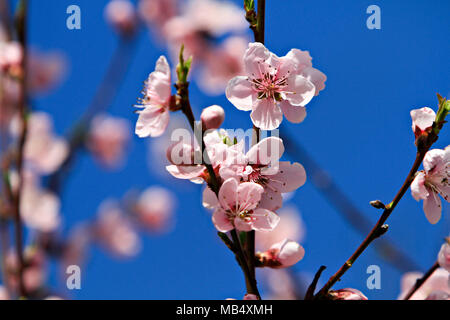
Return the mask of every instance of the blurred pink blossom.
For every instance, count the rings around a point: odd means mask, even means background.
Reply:
[[[171,192],[164,188],[158,187],[151,187],[143,191],[135,204],[134,210],[141,224],[152,231],[161,232],[167,231],[171,225],[173,218],[173,211],[176,200]]]
[[[135,133],[142,138],[150,136],[150,137],[154,137],[162,135],[166,129],[169,122],[169,111],[171,96],[171,81],[170,68],[166,58],[162,55],[158,60],[155,67],[155,71],[150,74],[145,84],[144,93],[144,98],[140,100],[141,105],[136,106],[143,109],[138,111],[139,117],[136,126]]]
[[[6,288],[5,287],[0,285],[0,301],[5,300],[9,300],[9,295]]]
[[[136,27],[137,21],[137,14],[134,5],[128,0],[112,0],[105,6],[105,17],[108,23],[118,32],[123,35],[127,35],[133,33]]]
[[[445,201],[449,202],[450,190],[450,145],[444,149],[446,150],[435,149],[428,151],[423,161],[424,171],[417,172],[416,176],[411,185],[412,196],[418,201],[423,199],[423,208],[428,221],[433,224],[437,223],[441,217],[442,205],[439,195],[441,195]]]
[[[117,167],[123,164],[127,144],[130,138],[130,125],[128,120],[107,115],[98,115],[91,122],[87,145],[89,149],[100,163],[108,167],[113,168]]]
[[[302,122],[306,115],[305,105],[309,103],[316,93],[316,86],[302,73],[303,69],[298,67],[295,55],[290,55],[280,58],[272,54],[263,44],[257,43],[250,43],[243,59],[244,61],[245,76],[237,76],[229,81],[226,91],[226,96],[234,106],[240,110],[247,111],[252,111],[250,116],[254,125],[263,130],[272,130],[278,128],[282,121],[284,114],[289,121],[296,123]]]
[[[23,51],[20,43],[14,41],[6,42],[0,41],[0,70],[4,72],[12,68],[17,68],[21,65],[23,57]]]
[[[442,268],[438,268],[412,296],[409,300],[425,300],[431,294],[438,292],[443,292],[450,295],[449,276],[449,272]],[[424,274],[417,272],[409,272],[404,274],[401,280],[401,292],[398,299],[402,300],[408,294],[411,289],[415,284],[417,279],[421,278]]]
[[[29,72],[28,81],[28,85],[32,93],[39,94],[55,88],[62,80],[67,70],[67,65],[68,63],[66,57],[61,53],[56,51],[43,53],[36,50],[31,50],[28,57],[28,66]]]
[[[96,238],[111,251],[111,252],[119,257],[131,257],[136,255],[140,249],[140,240],[138,234],[129,220],[117,204],[112,201],[106,201],[101,204],[98,213],[98,217],[96,223]]]
[[[178,0],[139,0],[138,7],[139,17],[140,15],[141,19],[150,24],[153,24],[154,27],[159,27],[163,26],[168,20],[176,15],[177,11]]]

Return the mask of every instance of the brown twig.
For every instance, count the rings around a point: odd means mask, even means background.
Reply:
[[[418,289],[422,286],[439,267],[439,263],[436,261],[433,265],[422,277],[422,278],[417,279],[415,284],[414,285],[410,290],[403,300],[409,300]]]
[[[360,245],[352,255],[328,281],[318,293],[315,297],[318,298],[325,296],[332,287],[345,273],[354,263],[358,258],[373,241],[384,234],[387,230],[385,223],[403,196],[409,188],[425,156],[432,144],[436,141],[438,137],[436,133],[433,131],[424,137],[418,144],[418,151],[416,155],[416,158],[408,175],[403,184],[390,204],[387,205],[381,216],[376,224]],[[433,126],[433,129],[436,125],[436,122]]]
[[[311,178],[310,180],[314,186],[336,210],[339,213],[349,222],[351,226],[361,234],[366,235],[372,229],[372,224],[356,206],[352,201],[339,187],[321,166],[317,163],[300,143],[293,139],[287,131],[281,130],[281,136],[287,152],[303,165]],[[373,244],[379,255],[390,264],[403,272],[419,269],[419,266],[409,257],[388,239],[383,238]]]

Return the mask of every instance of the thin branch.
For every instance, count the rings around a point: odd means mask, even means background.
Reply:
[[[351,226],[361,234],[365,235],[371,230],[372,224],[345,193],[342,191],[336,183],[299,142],[291,138],[291,135],[286,131],[282,130],[281,134],[287,153],[291,154],[298,161],[303,165],[311,178],[310,180],[314,186],[335,209],[339,213],[349,222]],[[373,245],[380,256],[393,266],[404,272],[415,270],[420,268],[415,262],[388,239],[382,238]]]
[[[436,261],[430,269],[424,274],[422,278],[418,279],[417,280],[415,284],[410,290],[403,300],[409,300],[418,289],[422,286],[439,267],[439,263]]]
[[[112,104],[133,59],[137,43],[137,33],[131,37],[122,37],[117,47],[112,56],[106,71],[101,82],[98,87],[96,92],[85,112],[78,121],[69,131],[69,154],[67,158],[60,168],[48,178],[48,186],[50,190],[56,193],[60,192],[62,182],[69,172],[77,155],[77,151],[83,147],[89,127],[90,123],[94,116],[108,109]]]
[[[433,143],[437,140],[437,135],[433,132],[426,136],[424,141],[423,139],[418,147],[418,151],[413,165],[402,186],[399,190],[391,203],[386,206],[386,208],[378,221],[371,231],[360,245],[347,261],[343,264],[339,270],[333,275],[315,297],[319,298],[327,294],[332,287],[345,273],[354,263],[358,258],[373,241],[385,233],[387,229],[384,224],[396,207],[399,202],[410,186],[426,154]]]

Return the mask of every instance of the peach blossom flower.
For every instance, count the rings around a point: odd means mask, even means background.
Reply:
[[[155,67],[155,71],[150,74],[145,84],[144,92],[144,98],[140,101],[141,105],[136,106],[144,109],[138,111],[139,117],[136,126],[135,133],[142,138],[150,136],[151,137],[156,137],[163,134],[169,122],[169,111],[171,96],[171,81],[170,68],[166,58],[162,55],[158,60]]]
[[[441,195],[445,201],[449,202],[450,188],[450,145],[444,149],[446,150],[436,149],[428,151],[423,161],[424,171],[417,172],[416,176],[411,185],[412,196],[418,201],[423,199],[423,208],[428,221],[433,224],[437,223],[440,220],[442,208],[440,196]]]
[[[173,217],[173,211],[175,204],[175,199],[172,193],[166,189],[159,187],[150,187],[143,192],[138,199],[134,208],[134,210],[141,224],[152,231],[162,232],[167,231],[171,224]]]
[[[10,42],[6,42],[0,41],[0,70],[7,71],[8,69],[20,67],[23,57],[23,51],[20,43],[14,41]]]
[[[129,131],[130,133],[130,126],[128,120],[116,117],[105,115],[99,115],[94,118],[91,123],[87,145],[90,150],[98,161],[108,167],[112,168],[120,166],[123,162],[125,154],[125,149],[130,138]]]
[[[120,257],[131,257],[136,255],[140,249],[140,240],[137,233],[131,223],[119,207],[112,201],[105,201],[100,206],[96,223],[96,238],[110,250],[114,254]]]
[[[300,72],[301,68],[296,64],[296,60],[289,56],[281,58],[272,53],[262,43],[250,43],[243,59],[246,76],[237,76],[229,81],[226,91],[226,96],[233,105],[240,110],[247,111],[252,111],[251,118],[255,126],[264,130],[272,130],[278,128],[283,118],[283,113],[289,121],[296,123],[302,122],[306,115],[304,106],[311,101],[316,92],[316,88],[314,84]]]
[[[129,0],[111,0],[105,8],[105,17],[109,24],[121,34],[125,35],[132,33],[135,29],[137,21],[137,17],[134,6]]]
[[[425,108],[417,109],[413,110],[410,112],[412,120],[412,129],[416,137],[420,136],[423,132],[430,130],[436,117],[436,116],[435,112],[431,109],[427,107],[423,107]]]
[[[153,24],[155,27],[159,27],[163,26],[168,20],[176,15],[177,11],[177,0],[140,0],[138,4],[138,11],[140,16],[145,22]]]
[[[240,231],[247,231],[254,230],[269,231],[276,227],[280,219],[276,214],[271,211],[265,209],[257,208],[259,202],[264,191],[263,187],[255,183],[249,182],[245,182],[240,184],[234,179],[230,178],[223,183],[219,191],[218,200],[219,205],[215,211],[212,218],[214,224],[219,231],[223,232],[227,232],[235,228]]]
[[[427,299],[430,295],[435,293],[440,292],[450,295],[449,276],[449,272],[442,268],[438,268],[412,296],[409,300],[423,300]],[[424,274],[417,272],[409,272],[404,274],[401,280],[401,292],[398,299],[402,300],[408,294],[411,289],[415,284],[417,279],[421,278]]]

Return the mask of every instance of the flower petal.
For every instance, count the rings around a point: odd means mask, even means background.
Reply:
[[[143,138],[148,136],[153,137],[161,136],[164,132],[169,122],[169,112],[164,108],[160,106],[147,105],[143,110],[138,111],[139,117],[136,126],[135,132],[139,137]]]
[[[281,208],[282,206],[283,199],[281,193],[276,190],[273,190],[269,188],[266,188],[264,193],[262,195],[261,200],[258,206],[260,208],[266,209],[271,211],[275,211]]]
[[[213,223],[218,231],[222,232],[226,232],[230,231],[234,229],[234,227],[228,218],[225,211],[221,209],[217,209],[214,213],[212,217],[212,219]]]
[[[253,212],[252,216],[254,219],[253,224],[253,228],[254,230],[263,231],[272,231],[278,224],[280,220],[280,217],[273,212],[265,209],[258,209]]]
[[[429,192],[425,186],[425,175],[423,172],[419,172],[416,176],[411,184],[411,192],[414,199],[418,201],[424,199],[425,199],[429,196]]]
[[[206,187],[203,192],[203,198],[202,203],[205,208],[209,209],[213,209],[217,207],[218,207],[219,203],[218,199],[215,193],[208,187]]]
[[[237,199],[239,204],[239,208],[241,211],[246,210],[252,210],[256,208],[259,202],[264,191],[264,188],[260,185],[256,183],[250,182],[244,182],[239,185],[237,189]]]
[[[439,221],[441,217],[441,213],[442,209],[441,200],[438,195],[432,192],[424,201],[423,203],[423,207],[426,217],[431,224],[435,224]]]
[[[221,205],[224,210],[233,210],[238,207],[238,197],[237,195],[238,183],[235,179],[231,178],[225,181],[222,185],[219,191],[219,201]]]
[[[292,105],[297,106],[304,106],[310,102],[314,96],[316,89],[313,83],[305,77],[301,75],[293,75],[288,78],[288,84],[285,90],[284,94],[286,98]]]
[[[269,180],[269,184],[275,188],[281,193],[285,193],[293,191],[304,185],[306,181],[306,172],[304,168],[301,164],[297,163],[291,163],[282,161],[284,162],[280,162],[279,167],[278,173],[272,176],[268,176]]]
[[[299,106],[294,106],[289,103],[289,101],[284,100],[280,102],[280,106],[283,113],[287,120],[293,123],[300,123],[305,119],[307,114],[306,109],[305,107]]]
[[[270,99],[259,99],[255,104],[252,111],[251,116],[254,125],[262,130],[273,130],[279,127],[281,123],[283,118],[283,114],[280,108],[277,103]]]
[[[271,56],[270,52],[262,43],[257,42],[253,43],[249,43],[248,49],[246,51],[244,55],[244,67],[247,74],[255,78],[262,78],[261,75],[266,72],[269,66],[266,62]]]
[[[231,103],[238,109],[244,111],[248,111],[252,110],[252,107],[256,98],[256,94],[252,87],[252,85],[248,79],[248,77],[242,76],[237,76],[229,81],[226,90],[226,96]]]
[[[254,164],[267,165],[271,164],[275,165],[284,153],[284,147],[283,142],[280,138],[276,137],[269,137],[262,140],[251,148],[246,154],[249,164]]]

